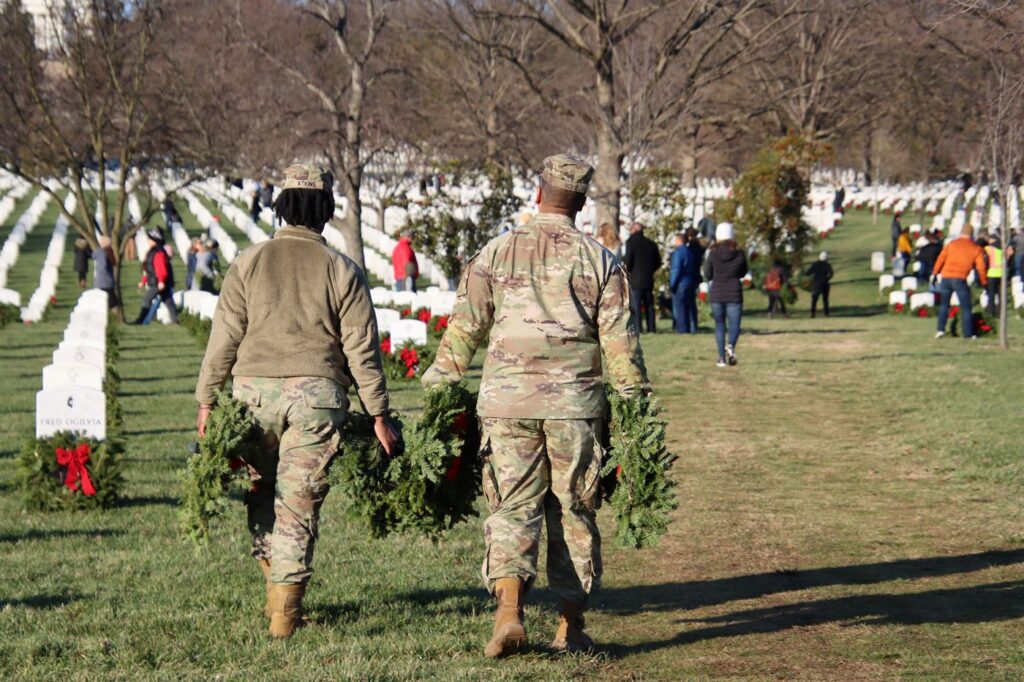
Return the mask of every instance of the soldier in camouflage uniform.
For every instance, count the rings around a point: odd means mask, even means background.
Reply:
[[[331,175],[317,166],[293,165],[286,170],[283,188],[273,207],[285,226],[277,231],[273,239],[246,249],[236,257],[224,280],[196,391],[199,408],[198,426],[201,437],[217,391],[233,376],[233,396],[249,405],[258,423],[265,448],[247,465],[254,485],[246,500],[253,553],[265,575],[270,633],[276,637],[289,637],[301,621],[301,603],[309,577],[321,506],[328,491],[327,470],[340,445],[339,431],[348,411],[347,390],[354,385],[366,411],[375,417],[376,435],[389,454],[398,446],[398,434],[387,419],[388,403],[375,316],[365,275],[351,260],[328,247],[320,233],[334,211]]]
[[[616,389],[625,393],[647,389],[646,371],[631,311],[627,278],[613,253],[575,229],[574,217],[584,204],[593,168],[572,156],[560,155],[545,159],[538,193],[539,213],[528,222],[490,241],[466,266],[457,292],[458,298],[434,364],[422,378],[426,385],[462,380],[478,347],[489,337],[477,409],[483,431],[484,491],[491,512],[484,525],[486,548],[482,576],[498,603],[494,633],[484,652],[491,658],[516,652],[528,641],[521,617],[525,591],[535,581],[542,520],[548,532],[548,580],[561,601],[561,621],[552,646],[559,650],[585,650],[594,645],[584,630],[583,611],[589,594],[598,586],[601,574],[600,540],[595,511],[599,504],[602,439],[606,407],[603,369]]]

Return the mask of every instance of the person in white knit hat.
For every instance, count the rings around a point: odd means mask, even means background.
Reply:
[[[736,347],[740,333],[743,299],[743,289],[742,278],[749,272],[745,253],[734,240],[734,232],[732,223],[724,222],[717,226],[715,240],[709,250],[704,266],[704,276],[710,283],[709,299],[715,324],[715,335],[718,354],[717,367],[735,366],[737,362]]]

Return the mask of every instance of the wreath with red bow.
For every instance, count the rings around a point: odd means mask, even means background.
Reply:
[[[49,437],[29,440],[23,448],[17,464],[18,485],[25,509],[35,511],[54,511],[68,509],[110,508],[117,502],[124,484],[122,465],[123,446],[117,438],[100,441],[75,433],[61,432]]]

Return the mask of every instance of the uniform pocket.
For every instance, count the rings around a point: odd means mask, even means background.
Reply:
[[[340,385],[328,380],[306,387],[303,391],[303,398],[306,406],[312,409],[325,409],[332,410],[347,408],[347,399]]]
[[[593,441],[593,452],[585,471],[577,478],[576,501],[582,508],[593,511],[599,509],[602,501],[601,490],[601,472],[606,453],[599,434],[595,434]]]
[[[483,438],[479,453],[482,463],[482,490],[490,512],[493,513],[499,508],[501,501],[497,479],[491,461],[491,449],[490,438],[485,434]]]

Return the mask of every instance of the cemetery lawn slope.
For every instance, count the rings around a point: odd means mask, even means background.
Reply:
[[[492,663],[480,655],[491,629],[492,603],[480,587],[480,521],[456,529],[440,543],[398,537],[375,541],[342,517],[340,500],[327,497],[307,611],[312,623],[284,644],[266,639],[260,574],[248,554],[242,505],[216,526],[211,548],[197,554],[176,532],[177,479],[196,416],[192,390],[203,351],[181,327],[126,327],[120,363],[127,438],[127,500],[116,510],[68,515],[21,514],[13,486],[14,452],[31,429],[34,391],[68,316],[64,299],[45,324],[8,329],[2,336],[4,367],[17,378],[0,397],[5,440],[0,457],[0,543],[6,571],[0,606],[0,678],[54,678],[88,674],[93,679],[513,679],[517,680],[745,678],[764,679],[1010,679],[1024,667],[1024,555],[1021,440],[1015,417],[1020,411],[1021,322],[1013,319],[1010,353],[997,352],[994,340],[931,339],[934,322],[880,312],[875,275],[868,270],[870,250],[886,249],[888,219],[855,214],[826,242],[836,263],[835,317],[809,320],[804,293],[791,320],[764,320],[764,297],[750,293],[738,368],[716,369],[712,335],[642,337],[658,398],[666,409],[681,501],[661,546],[638,553],[605,545],[605,579],[587,623],[602,647],[598,654],[558,657],[546,650],[556,624],[555,599],[542,577],[528,598],[527,624],[534,647],[522,657]],[[398,408],[413,413],[421,400],[417,384],[401,384],[393,394]],[[70,259],[64,262],[59,300],[71,293]],[[138,306],[138,292],[126,289],[128,311]],[[606,509],[600,519],[607,539],[613,532]]]

